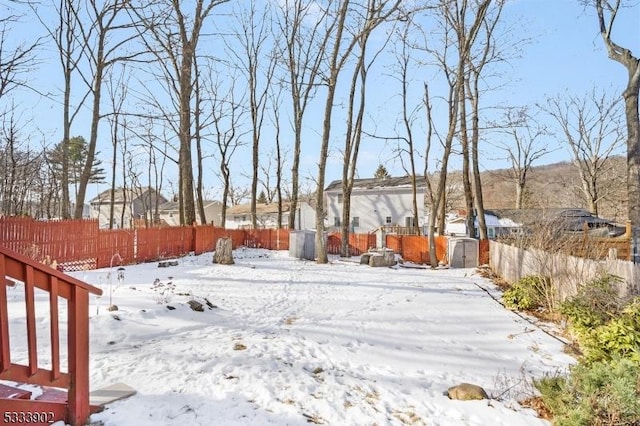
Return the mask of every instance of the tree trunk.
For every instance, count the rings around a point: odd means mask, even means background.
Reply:
[[[228,265],[234,264],[232,249],[232,239],[229,237],[225,237],[217,240],[216,247],[213,258],[213,263]]]

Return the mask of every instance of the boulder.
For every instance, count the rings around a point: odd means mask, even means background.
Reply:
[[[393,250],[384,248],[382,249],[371,249],[368,254],[369,254],[369,265],[373,267],[388,267],[396,265],[395,256]]]
[[[191,300],[187,302],[190,307],[193,311],[199,312],[203,312],[204,310],[204,306],[199,302],[195,300]]]
[[[476,400],[489,399],[489,398],[485,390],[481,387],[477,385],[466,383],[462,383],[460,384],[449,388],[446,394],[450,399],[466,401],[471,400]]]

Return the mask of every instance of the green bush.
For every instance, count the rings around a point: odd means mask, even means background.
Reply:
[[[547,307],[547,295],[550,288],[550,284],[547,278],[536,276],[525,276],[518,281],[503,293],[503,301],[506,307],[510,309],[530,311],[542,307]]]
[[[636,299],[623,308],[620,314],[616,317],[611,319],[607,323],[594,328],[591,332],[585,334],[584,339],[580,343],[587,361],[592,361],[607,360],[616,357],[620,357],[628,359],[640,365],[640,297]]]
[[[621,308],[623,303],[618,295],[616,285],[620,282],[621,278],[616,276],[607,274],[593,280],[580,288],[577,295],[560,306],[560,312],[567,317],[571,325],[578,335],[593,328],[604,324],[616,315],[617,315]]]
[[[640,425],[640,365],[627,359],[616,359],[612,361],[584,364],[579,364],[571,368],[571,373],[569,377],[549,376],[533,382],[540,393],[545,404],[554,416],[554,425],[563,426],[604,425]]]
[[[640,299],[636,299],[625,305],[618,295],[615,286],[620,279],[611,275],[606,275],[589,283],[581,288],[577,296],[561,305],[560,312],[568,318],[570,332],[576,336],[586,362],[609,360],[616,357],[626,358],[640,364]]]

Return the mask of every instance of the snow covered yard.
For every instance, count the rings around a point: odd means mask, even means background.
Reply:
[[[401,268],[372,268],[332,257],[328,266],[290,258],[285,252],[239,249],[234,252],[236,265],[212,265],[211,254],[181,258],[177,266],[158,268],[156,263],[126,267],[122,284],[118,285],[115,269],[73,273],[77,277],[104,289],[102,298],[91,297],[91,388],[95,389],[122,381],[137,390],[137,395],[113,404],[90,420],[108,425],[302,425],[312,423],[335,425],[395,424],[438,425],[547,425],[530,410],[520,408],[513,399],[529,389],[522,379],[564,369],[573,360],[562,352],[561,343],[498,304],[481,287],[498,294],[493,285],[470,269],[440,270]],[[463,382],[478,384],[499,400],[453,401],[443,394],[450,386]],[[194,299],[203,303],[204,312],[192,311],[187,302]],[[9,297],[18,307],[22,299],[20,290],[10,290]],[[107,312],[110,294],[119,311]]]

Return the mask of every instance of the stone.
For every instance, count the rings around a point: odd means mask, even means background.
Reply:
[[[360,264],[363,264],[368,265],[370,261],[371,254],[369,253],[362,253],[360,259]]]
[[[394,251],[390,249],[383,248],[381,249],[372,249],[367,253],[370,257],[369,258],[369,265],[373,267],[388,267],[393,266],[396,264]]]
[[[198,312],[204,312],[204,308],[202,304],[199,302],[195,300],[191,300],[187,302],[192,310]]]
[[[118,306],[113,304],[107,307],[107,311],[113,312],[114,311],[118,311]]]
[[[233,255],[232,250],[232,239],[229,237],[225,237],[217,240],[216,247],[213,258],[213,263],[224,264],[229,265],[234,263]]]
[[[449,388],[446,394],[450,399],[466,401],[471,400],[478,400],[489,399],[489,398],[485,390],[481,387],[477,385],[466,383],[462,383],[458,385]]]

